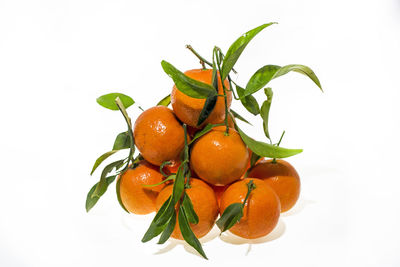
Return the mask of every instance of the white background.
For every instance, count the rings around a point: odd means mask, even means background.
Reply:
[[[2,168],[0,188],[0,266],[160,266],[199,265],[270,266],[400,266],[400,226],[399,124],[400,0],[352,1],[218,1],[37,1],[0,0],[0,81],[1,103],[0,160]],[[229,235],[219,236],[215,228],[205,240],[204,248],[210,260],[205,261],[181,243],[172,242],[159,246],[153,242],[142,244],[140,240],[153,215],[139,216],[125,214],[117,203],[113,185],[88,215],[84,208],[86,193],[99,177],[99,172],[90,178],[89,172],[96,157],[111,149],[116,134],[126,129],[121,114],[98,107],[95,98],[105,93],[120,92],[130,95],[146,109],[170,92],[172,81],[163,73],[160,63],[163,58],[182,70],[199,67],[198,62],[183,45],[190,43],[203,55],[210,58],[213,46],[218,45],[225,51],[235,39],[248,30],[271,20],[280,23],[264,30],[249,45],[235,67],[239,74],[233,77],[243,86],[253,72],[265,64],[283,65],[297,63],[312,67],[320,79],[326,93],[321,93],[309,79],[298,74],[289,74],[270,83],[275,93],[271,113],[271,132],[274,139],[278,139],[282,130],[287,130],[282,146],[293,148],[305,148],[303,153],[288,160],[299,170],[302,181],[301,199],[293,210],[282,217],[277,229],[268,238],[249,244]],[[235,103],[233,107],[255,123],[255,128],[243,126],[254,138],[262,139],[261,123]],[[133,119],[139,114],[134,106],[127,110]],[[257,96],[261,103],[263,96],[261,91]]]

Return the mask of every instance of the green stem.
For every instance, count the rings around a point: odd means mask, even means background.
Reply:
[[[128,169],[130,161],[134,160],[132,159],[134,152],[134,139],[133,135],[132,126],[131,120],[127,113],[125,108],[122,102],[118,96],[115,100],[116,104],[121,112],[128,126],[128,131],[130,139],[130,149],[127,163],[125,167],[121,172],[122,173],[123,173]]]
[[[248,190],[244,200],[242,204],[243,209],[244,208],[247,200],[248,200],[249,197],[252,190],[253,191],[256,187],[256,186],[253,182],[253,180],[250,180],[249,183],[247,183]]]
[[[204,63],[210,66],[211,68],[213,64],[208,61],[195,51],[191,45],[186,45],[186,48],[190,50],[200,61],[202,64],[204,70],[205,68],[205,67]]]
[[[224,122],[226,127],[225,135],[229,135],[228,115],[228,108],[226,88],[223,79],[222,81],[221,63],[221,59],[216,52],[217,49],[220,49],[216,47],[214,49],[214,54],[217,60],[217,64],[218,70],[222,85],[224,95],[225,111],[225,118]]]
[[[280,138],[277,144],[278,148],[279,147],[285,133],[285,129],[283,132],[284,133],[282,133]],[[276,158],[273,158],[272,163],[277,163]]]

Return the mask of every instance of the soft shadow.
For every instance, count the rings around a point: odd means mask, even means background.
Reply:
[[[187,241],[170,238],[168,241],[168,243],[166,247],[160,249],[156,252],[153,254],[156,255],[163,254],[168,252],[175,248],[178,245],[182,245],[185,250],[190,253],[197,256],[202,258],[202,256],[192,247],[185,242]],[[199,239],[199,241],[203,244],[208,242],[214,239],[220,234],[219,230],[215,228],[217,227],[213,227],[213,229],[205,236]]]
[[[168,252],[172,250],[174,248],[179,244],[179,241],[172,238],[170,240],[169,238],[169,243],[164,248],[160,249],[156,252],[153,254],[156,255],[163,254]]]
[[[246,256],[251,250],[251,244],[259,244],[269,242],[277,239],[283,235],[286,230],[286,226],[284,222],[280,219],[277,225],[273,231],[266,236],[260,238],[254,239],[247,239],[239,237],[229,232],[226,232],[221,235],[220,238],[224,242],[236,245],[249,244],[248,251],[247,249]]]
[[[315,204],[317,202],[313,200],[306,199],[300,198],[302,199],[299,199],[295,206],[290,209],[290,210],[280,214],[282,217],[286,217],[290,216],[295,215],[301,212],[305,209],[305,207],[311,204]]]

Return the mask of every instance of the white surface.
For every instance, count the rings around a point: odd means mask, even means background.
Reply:
[[[269,266],[400,266],[400,235],[400,176],[398,170],[399,124],[400,1],[247,1],[151,1],[8,1],[0,0],[0,55],[1,123],[0,248],[0,266],[156,266],[202,265]],[[182,70],[199,67],[198,62],[183,46],[189,42],[202,54],[209,57],[214,44],[225,50],[241,33],[268,21],[279,21],[278,25],[266,29],[253,40],[237,63],[237,81],[243,85],[253,72],[264,64],[304,64],[314,68],[325,90],[323,95],[310,80],[298,74],[291,74],[270,82],[275,94],[271,114],[271,133],[276,140],[284,128],[287,132],[282,146],[305,149],[304,153],[290,159],[302,176],[302,197],[291,216],[282,216],[279,228],[267,242],[249,245],[229,237],[217,238],[217,230],[211,233],[212,240],[203,244],[210,261],[187,252],[182,244],[158,246],[154,243],[142,244],[140,240],[153,215],[143,217],[126,214],[118,207],[113,186],[88,215],[84,209],[86,193],[97,180],[99,173],[90,178],[89,171],[96,157],[111,148],[115,135],[126,128],[120,113],[105,110],[96,104],[95,98],[107,92],[118,91],[130,95],[144,107],[150,107],[170,91],[173,82],[161,71],[160,60],[166,59]],[[262,138],[261,121],[256,121],[258,129],[250,135]],[[133,118],[138,114],[133,106],[128,110]]]

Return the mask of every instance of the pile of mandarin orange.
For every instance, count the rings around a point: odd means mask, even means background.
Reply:
[[[170,238],[183,239],[193,247],[205,258],[205,254],[198,239],[206,235],[216,224],[222,232],[229,230],[233,234],[246,239],[254,239],[268,235],[277,225],[281,212],[286,212],[294,206],[300,195],[300,181],[298,173],[293,166],[281,158],[298,154],[302,150],[293,150],[279,147],[280,143],[273,143],[268,133],[268,116],[272,98],[272,88],[264,88],[267,98],[260,108],[256,100],[252,95],[263,87],[271,80],[292,71],[306,75],[321,88],[319,81],[311,69],[303,65],[289,65],[282,67],[275,65],[266,65],[258,70],[250,79],[244,90],[233,81],[229,74],[244,48],[257,33],[275,23],[268,23],[260,26],[244,34],[233,43],[225,56],[219,48],[214,47],[212,63],[204,59],[188,46],[200,60],[203,68],[180,72],[167,62],[162,62],[163,69],[175,82],[170,94],[155,106],[141,112],[133,125],[125,108],[135,103],[130,97],[116,93],[103,96],[98,99],[99,104],[110,109],[121,111],[128,125],[128,131],[118,135],[113,150],[102,155],[96,162],[92,172],[107,158],[118,150],[130,148],[128,158],[111,163],[104,168],[99,182],[89,191],[86,204],[87,212],[91,209],[113,181],[117,178],[117,194],[120,204],[126,211],[136,214],[146,214],[157,212],[142,240],[146,242],[159,235],[161,244]],[[230,108],[233,99],[239,100],[249,112],[262,117],[264,132],[270,143],[256,141],[245,134],[237,125],[237,119],[248,122]],[[133,157],[137,148],[139,155]],[[207,70],[205,63],[211,67]],[[116,173],[111,175],[114,168]]]

